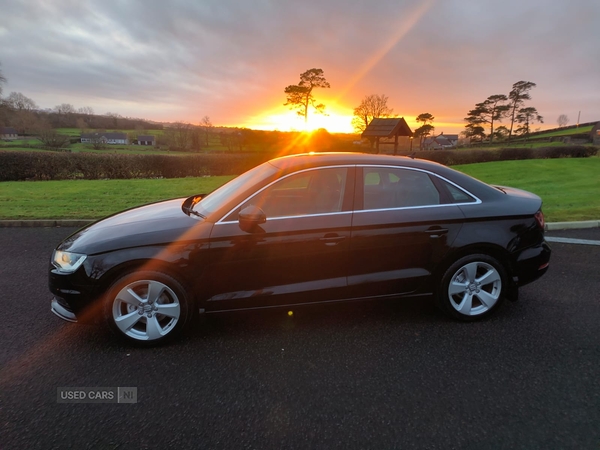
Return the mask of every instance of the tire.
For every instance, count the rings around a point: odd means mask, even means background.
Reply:
[[[115,281],[109,289],[104,304],[104,313],[109,326],[118,337],[132,344],[140,346],[151,346],[163,344],[179,335],[193,316],[193,305],[180,282],[168,275],[161,272],[151,271],[141,271],[128,274]]]
[[[485,254],[472,254],[461,258],[455,262],[447,269],[442,278],[440,289],[437,295],[438,306],[447,314],[456,319],[464,321],[472,321],[481,319],[490,315],[503,301],[505,290],[508,286],[506,271],[503,266],[497,259]]]

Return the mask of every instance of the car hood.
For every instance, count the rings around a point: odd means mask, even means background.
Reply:
[[[212,224],[184,213],[181,207],[185,198],[179,198],[145,205],[121,212],[91,224],[73,234],[62,242],[56,249],[91,255],[114,250],[141,246],[160,245],[179,240],[194,240],[208,237]]]

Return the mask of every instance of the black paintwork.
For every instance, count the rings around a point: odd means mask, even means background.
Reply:
[[[73,274],[64,275],[50,266],[50,289],[60,302],[78,315],[102,295],[112,281],[125,272],[141,268],[164,271],[178,278],[193,296],[198,306],[207,312],[383,296],[432,294],[446,267],[468,252],[484,252],[493,255],[505,265],[515,287],[534,280],[546,271],[539,267],[549,261],[550,249],[534,216],[541,208],[541,199],[532,193],[510,188],[498,189],[442,165],[422,160],[389,156],[354,154],[317,154],[280,158],[253,169],[243,184],[209,212],[202,210],[202,200],[181,198],[138,207],[112,216],[83,228],[62,242],[56,249],[89,255],[83,265]],[[305,169],[340,165],[348,167],[348,174],[341,212],[332,214],[276,219],[240,228],[236,217],[244,200],[279,177]],[[404,167],[428,172],[440,191],[443,205],[360,212],[362,199],[354,179],[362,179],[362,167],[371,165]],[[474,203],[450,204],[443,186],[446,180],[461,187],[481,201]],[[189,212],[196,208],[205,218]],[[251,220],[257,211],[246,210]]]

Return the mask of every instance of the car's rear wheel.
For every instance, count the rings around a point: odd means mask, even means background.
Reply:
[[[105,304],[105,313],[109,326],[118,336],[131,343],[144,346],[156,345],[161,344],[171,339],[180,333],[191,316],[192,306],[184,288],[177,280],[170,276],[161,272],[147,271],[142,271],[129,274],[116,281],[109,289]]]
[[[497,259],[485,254],[473,254],[461,258],[451,265],[446,271],[442,279],[441,287],[438,293],[438,302],[440,307],[451,316],[460,320],[470,321],[479,319],[487,316],[499,306],[502,301],[507,278],[505,269]]]

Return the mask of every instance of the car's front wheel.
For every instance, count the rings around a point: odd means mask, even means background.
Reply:
[[[482,318],[488,315],[499,306],[502,301],[507,278],[505,269],[499,261],[489,255],[481,254],[473,254],[461,258],[448,268],[442,278],[442,282],[438,295],[438,302],[440,307],[451,316],[460,320],[470,321]]]
[[[170,276],[161,272],[149,271],[141,271],[126,275],[117,280],[109,289],[105,304],[105,315],[112,330],[120,337],[131,343],[145,346],[162,344],[180,333],[191,316],[192,306],[184,288],[177,280]]]

